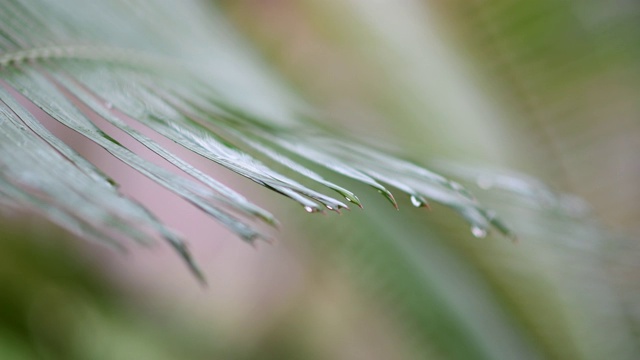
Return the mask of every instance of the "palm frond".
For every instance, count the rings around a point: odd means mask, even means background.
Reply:
[[[450,206],[471,223],[475,235],[482,236],[492,227],[510,236],[511,231],[459,184],[419,166],[360,144],[355,140],[324,129],[310,112],[281,86],[242,44],[215,11],[197,2],[143,1],[88,2],[76,0],[41,0],[21,1],[5,0],[0,17],[0,190],[3,202],[31,209],[79,236],[119,246],[121,237],[147,244],[150,230],[171,243],[198,274],[181,238],[174,234],[138,203],[119,194],[113,181],[45,128],[29,108],[32,103],[60,123],[97,144],[118,159],[201,209],[249,243],[264,236],[253,225],[254,220],[276,225],[274,216],[164,148],[146,133],[158,133],[185,148],[297,202],[308,212],[348,209],[348,202],[362,206],[356,194],[324,178],[319,172],[328,170],[371,186],[398,207],[388,185],[408,195],[415,206],[424,206],[431,200]],[[178,176],[130,151],[97,124],[99,118],[134,139],[194,179]],[[309,184],[320,184],[336,192],[339,196],[326,195],[274,169],[275,164],[301,176]],[[269,163],[258,160],[257,155],[267,159]]]

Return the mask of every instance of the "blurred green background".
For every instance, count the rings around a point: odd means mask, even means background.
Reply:
[[[227,173],[219,175],[276,214],[284,223],[276,245],[252,249],[184,204],[170,205],[159,194],[139,195],[160,218],[192,238],[192,249],[210,281],[207,288],[200,287],[168,248],[132,249],[126,255],[80,242],[28,215],[1,211],[0,239],[0,359],[623,359],[639,359],[640,283],[639,275],[640,153],[640,3],[632,0],[525,0],[521,1],[399,0],[246,0],[213,3],[262,57],[335,128],[458,178],[516,229],[517,244],[493,233],[481,240],[472,236],[467,224],[447,208],[414,209],[408,199],[399,199],[399,213],[369,188],[346,181],[366,205],[341,216],[306,215],[283,200]],[[118,168],[111,173],[134,198],[145,182]],[[576,194],[590,204],[589,210],[578,198],[558,194]],[[520,173],[542,180],[548,187]]]

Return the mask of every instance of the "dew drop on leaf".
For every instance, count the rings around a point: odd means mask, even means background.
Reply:
[[[425,200],[420,197],[415,195],[411,195],[410,200],[413,206],[416,207],[425,207],[426,205]]]
[[[314,212],[314,209],[313,208],[309,206],[305,206],[304,209],[306,212],[310,213]]]
[[[478,226],[472,226],[471,229],[472,234],[477,238],[485,238],[487,235],[487,230]]]

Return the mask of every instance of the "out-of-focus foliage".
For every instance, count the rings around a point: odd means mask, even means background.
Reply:
[[[144,358],[171,359],[170,352],[177,342],[164,347],[160,336],[155,336],[150,325],[138,323],[134,316],[129,317],[105,278],[99,275],[86,256],[70,248],[71,243],[63,241],[64,233],[39,224],[13,223],[3,221],[0,225],[0,282],[2,289],[0,296],[0,359],[99,359],[134,358],[137,354]],[[133,337],[131,342],[126,337]]]
[[[640,115],[640,34],[640,6],[639,2],[622,0],[604,3],[597,1],[524,1],[514,2],[494,0],[478,2],[456,1],[437,1],[444,15],[449,16],[449,25],[482,72],[484,80],[493,84],[492,88],[513,114],[508,124],[521,140],[518,145],[527,157],[528,166],[559,186],[588,198],[600,216],[609,224],[637,228],[639,189],[633,184],[640,180],[637,162],[633,154],[640,150],[640,131],[637,120]]]

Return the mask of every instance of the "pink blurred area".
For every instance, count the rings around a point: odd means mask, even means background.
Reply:
[[[122,194],[136,200],[149,209],[161,221],[188,241],[189,247],[206,276],[207,286],[200,286],[175,251],[159,239],[150,250],[130,243],[126,254],[87,245],[92,257],[107,273],[111,279],[133,295],[143,305],[158,306],[176,313],[188,313],[206,318],[214,318],[229,326],[238,327],[269,323],[269,317],[276,317],[295,295],[303,290],[305,273],[293,248],[286,246],[272,246],[264,242],[252,247],[194,206],[118,160],[89,140],[60,124],[30,104],[28,109],[36,114],[46,127],[112,178],[119,184]],[[255,200],[261,196],[255,190],[258,186],[184,149],[129,118],[129,124],[209,175]],[[92,121],[126,147],[142,157],[182,176],[181,172],[136,141],[94,115]],[[262,228],[272,236],[280,237],[276,229]]]

